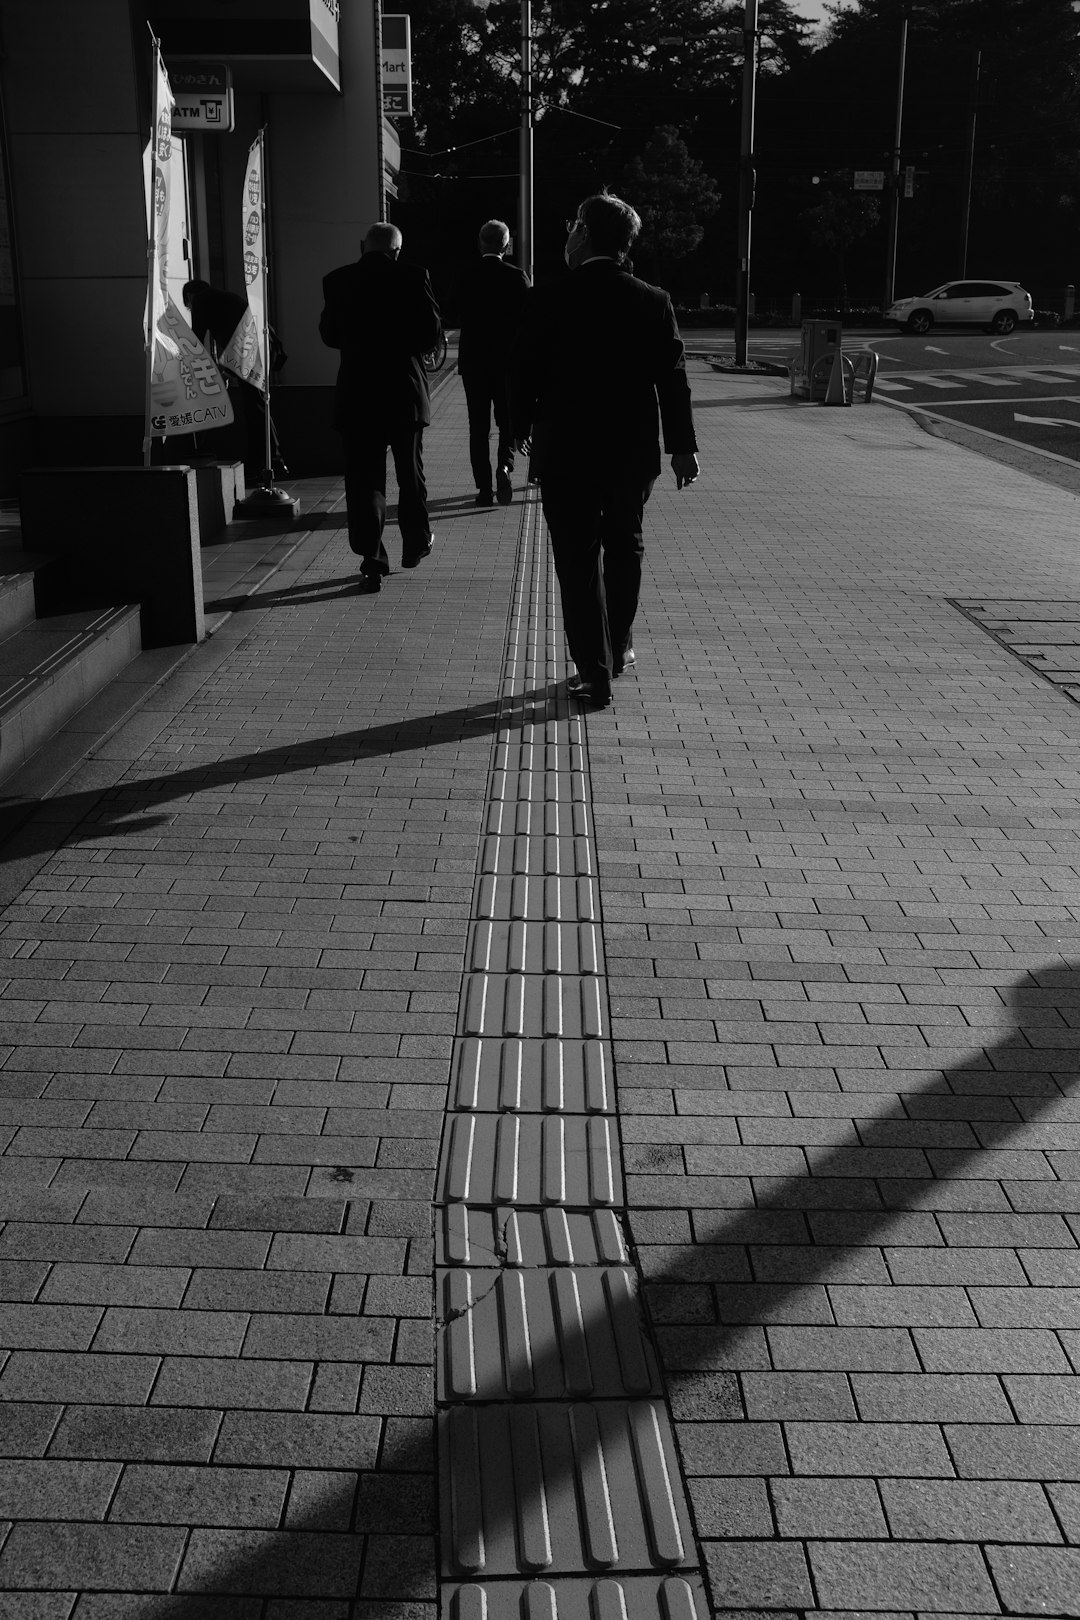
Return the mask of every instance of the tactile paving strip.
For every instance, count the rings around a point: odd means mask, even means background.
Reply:
[[[567,675],[557,628],[554,573],[540,531],[539,504],[533,492],[523,504],[517,582],[455,1045],[450,1107],[440,1153],[437,1294],[442,1613],[456,1620],[594,1620],[705,1620],[706,1608],[685,1490],[621,1213],[624,1197],[609,1034],[600,905],[587,777],[587,740],[583,717],[554,685]]]
[[[601,970],[600,930],[595,923],[518,920],[511,921],[488,921],[473,925],[469,962],[471,970],[487,973],[514,972],[522,973],[595,974]]]
[[[686,1574],[664,1578],[634,1577],[627,1579],[582,1577],[569,1579],[510,1581],[496,1583],[448,1585],[444,1592],[449,1620],[656,1620],[708,1620],[709,1611],[699,1575]]]
[[[512,1400],[531,1396],[543,1399],[639,1397],[658,1393],[655,1362],[638,1307],[635,1274],[627,1267],[478,1270],[451,1267],[441,1275],[439,1397],[445,1401]]]
[[[610,1207],[622,1203],[622,1178],[614,1122],[605,1116],[501,1114],[497,1116],[470,1112],[450,1116],[443,1146],[438,1187],[438,1201],[533,1206],[553,1205]]]
[[[438,1232],[437,1266],[495,1264],[524,1267],[627,1265],[628,1253],[620,1218],[613,1210],[569,1211],[559,1208],[540,1210],[482,1209],[459,1203],[445,1206]]]
[[[519,1575],[523,1573],[575,1573],[604,1570],[639,1573],[677,1568],[694,1561],[694,1544],[668,1424],[659,1402],[598,1401],[568,1405],[550,1402],[455,1405],[440,1413],[441,1490],[449,1511],[442,1524],[442,1566],[444,1575]]]
[[[469,1035],[520,1036],[535,1039],[550,1037],[577,1039],[599,1039],[605,1032],[600,986],[595,976],[484,973],[467,976],[462,997],[460,1034]]]
[[[494,1112],[525,1111],[534,1113],[561,1112],[588,1114],[613,1112],[613,1098],[606,1042],[560,1038],[530,1039],[509,1038],[487,1039],[469,1037],[458,1042],[455,1054],[453,1107],[461,1110]]]

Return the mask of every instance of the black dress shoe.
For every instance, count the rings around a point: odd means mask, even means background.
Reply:
[[[500,505],[511,504],[513,497],[513,487],[508,472],[504,469],[498,469],[496,476],[497,499]]]
[[[358,584],[358,594],[375,594],[382,590],[382,575],[377,573],[361,573]]]
[[[592,680],[576,679],[569,682],[568,689],[569,695],[579,701],[593,707],[600,708],[608,706],[612,698],[611,686],[606,682]]]
[[[491,490],[482,490],[477,492],[474,503],[478,507],[492,507],[495,503],[495,496]]]
[[[425,547],[402,558],[402,568],[414,568],[425,558],[430,554],[433,548],[433,537],[430,537]]]

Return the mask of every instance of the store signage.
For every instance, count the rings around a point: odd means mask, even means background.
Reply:
[[[884,187],[885,176],[884,171],[865,171],[855,170],[853,178],[853,189],[857,191],[882,191]]]
[[[411,115],[412,110],[410,16],[404,15],[382,15],[382,67],[383,109],[385,113],[398,116]]]
[[[169,60],[169,73],[174,95],[173,132],[180,135],[191,133],[228,133],[234,128],[233,94],[230,68],[223,64]]]

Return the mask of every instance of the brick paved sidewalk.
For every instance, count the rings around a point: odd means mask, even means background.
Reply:
[[[441,1569],[455,1615],[517,1613],[518,1576],[547,1573],[562,1617],[605,1568],[621,1580],[628,1614],[693,1610],[699,1554],[716,1610],[898,1614],[1080,1613],[1080,1452],[1076,1054],[1079,710],[949,602],[1080,599],[1075,498],[923,434],[885,406],[833,412],[788,404],[783,384],[695,375],[704,474],[691,491],[655,494],[636,673],[619,681],[615,707],[581,722],[551,692],[562,669],[536,506],[473,512],[458,386],[444,395],[427,443],[438,543],[430,563],[363,599],[340,531],[314,534],[290,573],[238,611],[23,835],[45,864],[1,918],[0,1146],[0,1438],[0,1615],[5,1620],[181,1616],[282,1620],[429,1614]],[[517,1266],[531,1323],[529,1210],[567,1206],[622,1210],[634,1254],[594,1226],[605,1290],[636,1261],[656,1336],[635,1373],[616,1314],[622,1383],[602,1382],[581,1228],[566,1227],[593,1368],[580,1369],[556,1270],[557,1333],[533,1348],[537,1474],[513,1406],[506,1441],[486,1333],[509,1365],[505,1267]],[[567,1491],[589,1529],[610,1424],[624,1409],[648,1533],[635,1543],[610,1474],[614,1558],[593,1541],[559,1563]],[[553,1186],[547,1125],[530,1150],[530,1105],[507,1099],[507,1053],[529,1070],[566,1080],[564,1183]],[[501,1315],[454,1283],[454,1209],[461,1209]],[[525,1143],[510,1187],[504,1146],[483,1147],[485,1120],[509,1108]],[[487,1497],[501,1445],[513,1459],[517,1538]],[[520,974],[513,909],[533,881],[559,889],[553,925],[524,901]],[[555,938],[561,1013],[528,1012]],[[440,1200],[440,1351],[432,1342],[432,1201]],[[520,1206],[521,1257],[507,1249],[510,1220],[484,1246],[477,1219]],[[444,1487],[436,1510],[431,1443],[438,1361]],[[535,1513],[542,1474],[556,1548],[546,1565]],[[566,1409],[579,1471],[550,1464]],[[671,1487],[666,1532],[646,1487],[651,1470]],[[462,1191],[459,1121],[482,1143]],[[583,1390],[603,1429],[594,1454],[584,1443]],[[469,1062],[501,1101],[466,1096]],[[603,1580],[591,1588],[596,1620],[612,1597]],[[530,878],[540,844],[557,864]],[[657,1411],[654,1454],[640,1422]]]

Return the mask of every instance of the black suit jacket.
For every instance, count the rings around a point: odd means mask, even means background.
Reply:
[[[460,327],[458,369],[463,378],[472,373],[509,369],[513,345],[523,318],[529,291],[529,281],[520,269],[495,255],[485,255],[464,274],[457,288],[454,308]]]
[[[336,269],[323,278],[324,304],[319,330],[324,343],[342,351],[336,390],[334,425],[341,429],[370,426],[391,431],[430,421],[430,400],[426,375],[420,357],[436,343],[442,327],[427,270],[378,253],[367,253],[358,261]]]
[[[517,345],[512,376],[512,404],[515,438],[534,437],[533,475],[587,476],[597,466],[645,483],[661,470],[660,426],[667,454],[692,453],[697,448],[683,348],[669,294],[634,277],[611,259],[586,263],[531,295],[522,335]]]

